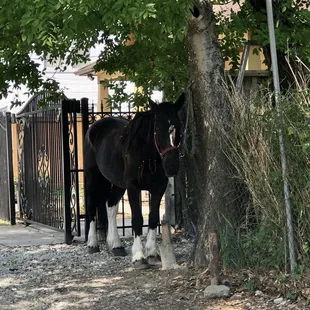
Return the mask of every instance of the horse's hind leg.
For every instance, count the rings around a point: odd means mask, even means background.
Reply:
[[[118,234],[117,225],[117,220],[116,218],[118,210],[119,202],[125,191],[125,190],[121,188],[114,185],[113,185],[109,194],[109,196],[106,205],[108,220],[108,227],[107,242],[108,246],[112,253],[116,256],[124,256],[128,255],[121,243],[121,241]]]
[[[97,235],[96,224],[96,214],[97,208],[102,208],[101,213],[106,211],[104,207],[107,199],[107,194],[110,190],[110,185],[101,174],[97,168],[94,168],[88,171],[87,170],[86,179],[87,201],[86,209],[89,222],[89,228],[87,246],[88,244],[88,251],[90,254],[94,253],[99,252],[99,247]],[[102,225],[104,230],[105,226],[104,219],[107,215],[103,213],[101,227]]]
[[[93,195],[92,195],[91,191],[88,191],[89,195],[87,203],[87,213],[89,220],[89,227],[87,244],[88,246],[88,253],[92,254],[93,253],[99,252],[99,248],[97,236],[96,225],[96,206],[98,203],[97,197]]]

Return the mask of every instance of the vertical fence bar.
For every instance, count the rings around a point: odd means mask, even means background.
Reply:
[[[0,217],[5,220],[10,221],[10,212],[9,203],[10,197],[8,179],[8,154],[9,150],[7,148],[8,137],[7,136],[7,118],[6,114],[0,111],[0,172],[1,170],[0,179]]]
[[[70,162],[69,143],[68,120],[68,116],[69,106],[70,102],[67,100],[63,100],[61,107],[62,111],[61,115],[62,119],[62,143],[63,171],[63,175],[64,193],[63,197],[64,213],[64,221],[65,243],[70,244],[72,243],[71,222],[71,208],[70,204],[71,196],[71,183]]]
[[[15,198],[14,178],[13,173],[13,160],[12,151],[13,153],[12,144],[12,129],[11,125],[12,121],[10,112],[6,112],[6,135],[7,163],[8,184],[9,194],[9,209],[10,221],[11,225],[16,225]]]
[[[84,141],[86,133],[89,127],[89,122],[88,99],[86,98],[82,98],[81,100],[81,104],[82,124],[82,132],[83,136],[82,139],[83,143],[82,148],[84,148]],[[89,220],[87,208],[87,188],[86,183],[87,181],[85,175],[85,170],[83,174],[84,180],[84,197],[85,217],[85,240],[86,242],[88,238],[89,226]],[[83,160],[84,162],[83,167],[85,167],[85,159],[83,155]]]

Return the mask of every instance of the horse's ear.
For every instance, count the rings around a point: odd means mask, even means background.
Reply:
[[[184,91],[179,97],[175,103],[176,112],[177,111],[179,111],[185,102],[186,101],[186,97]]]
[[[155,109],[157,106],[157,105],[149,96],[148,99],[149,105],[151,109]]]

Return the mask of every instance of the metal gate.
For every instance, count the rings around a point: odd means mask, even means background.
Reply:
[[[77,158],[74,148],[76,136],[76,114],[79,110],[79,102],[75,100],[55,101],[49,94],[43,93],[33,97],[22,111],[16,116],[18,143],[18,191],[20,214],[26,225],[34,222],[64,231],[66,243],[71,244],[74,235],[80,236],[79,202],[75,199],[78,194],[78,174],[74,172]]]
[[[13,226],[15,223],[15,202],[13,172],[12,149],[12,142],[11,119],[11,113],[0,112],[0,218],[9,221]]]

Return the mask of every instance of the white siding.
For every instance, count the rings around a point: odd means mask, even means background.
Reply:
[[[98,90],[97,79],[91,80],[87,77],[83,76],[77,76],[73,73],[69,73],[63,72],[65,73],[56,73],[53,77],[56,81],[60,83],[60,87],[64,89],[64,92],[67,97],[71,99],[75,99],[79,100],[83,97],[88,98],[90,103],[97,103],[98,97]],[[53,75],[47,73],[46,76],[49,77]]]
[[[40,64],[41,71],[46,66],[46,76],[47,78],[51,77],[60,83],[60,87],[63,89],[66,96],[71,99],[75,99],[79,100],[83,97],[89,98],[89,103],[97,103],[98,97],[98,92],[97,79],[91,80],[87,77],[83,76],[77,76],[73,73],[83,66],[87,64],[82,64],[75,67],[68,67],[66,72],[55,73],[55,65],[49,65],[47,61],[42,61],[38,55],[33,54],[31,57],[33,60]],[[7,98],[0,100],[0,110],[4,107],[10,107],[12,101],[17,97],[19,101],[26,103],[29,97],[26,93],[28,89],[23,85],[21,85],[21,90],[12,90],[12,93],[9,94]],[[100,53],[102,47],[98,45],[90,50],[90,54],[91,62],[95,61],[98,57]],[[21,108],[19,107],[15,107],[12,112],[17,113]]]

